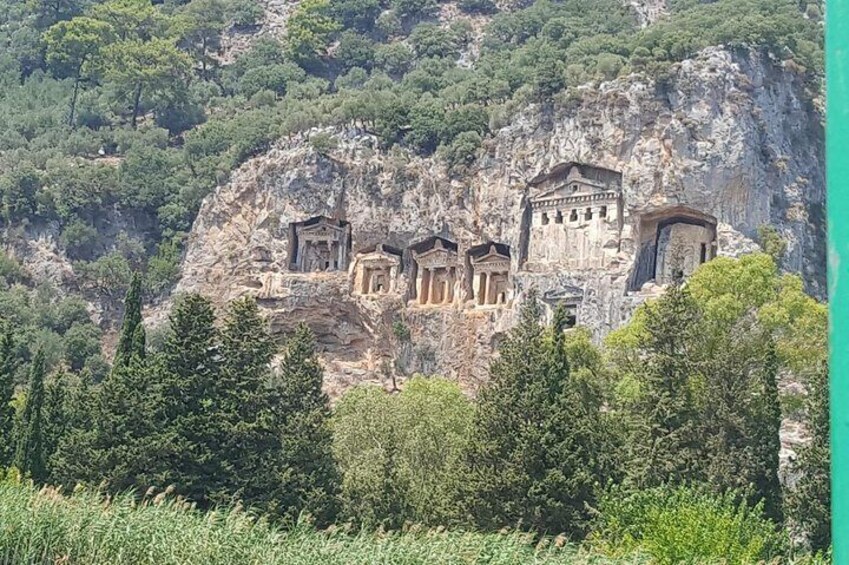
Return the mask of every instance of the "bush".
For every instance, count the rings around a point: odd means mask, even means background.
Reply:
[[[618,487],[610,489],[600,501],[598,515],[590,540],[606,553],[619,557],[640,552],[652,557],[652,562],[663,564],[718,562],[730,564],[745,564],[768,561],[781,555],[788,545],[786,535],[778,530],[777,526],[763,516],[761,505],[752,508],[737,502],[738,498],[734,493],[714,495],[692,487],[661,487],[630,493]]]
[[[335,53],[335,57],[339,62],[343,70],[348,70],[355,67],[359,67],[368,70],[373,66],[375,57],[375,47],[374,42],[362,35],[351,31],[347,31],[341,34],[338,46]]]

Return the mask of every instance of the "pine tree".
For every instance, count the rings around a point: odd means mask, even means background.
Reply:
[[[660,298],[645,309],[640,347],[641,364],[635,377],[639,380],[640,396],[633,407],[634,421],[629,468],[629,477],[640,487],[654,486],[670,481],[677,483],[703,479],[701,450],[704,439],[698,432],[699,418],[692,379],[698,372],[697,345],[703,342],[699,324],[701,313],[696,302],[685,287],[673,286]]]
[[[145,355],[145,335],[142,317],[142,292],[140,275],[136,271],[133,275],[130,286],[125,297],[124,306],[124,315],[118,343],[113,364],[113,370],[129,366],[135,356],[142,360]]]
[[[65,486],[71,491],[77,483],[99,483],[101,479],[100,470],[93,452],[95,432],[95,420],[94,415],[96,403],[95,392],[92,386],[92,378],[88,370],[83,370],[74,386],[69,387],[66,395],[64,431],[58,439],[55,451],[50,462],[50,484]]]
[[[46,477],[46,460],[44,450],[44,417],[43,410],[45,391],[45,357],[43,349],[39,347],[30,366],[30,380],[23,412],[19,424],[15,462],[16,467],[23,473],[37,482],[42,482]]]
[[[480,393],[465,471],[465,487],[462,497],[473,522],[479,526],[490,529],[517,525],[537,531],[553,533],[565,532],[577,536],[584,533],[587,519],[586,505],[594,500],[596,484],[604,482],[610,471],[599,456],[610,448],[601,412],[600,397],[588,383],[575,380],[570,374],[563,333],[565,311],[556,312],[553,326],[547,336],[540,325],[540,311],[536,296],[531,294],[522,309],[520,321],[499,349],[499,357],[492,365],[490,382]]]
[[[796,488],[791,492],[789,503],[789,513],[807,539],[813,551],[826,551],[832,544],[831,519],[831,477],[830,473],[831,459],[829,408],[829,377],[827,367],[823,364],[822,368],[812,375],[807,387],[808,393],[806,404],[808,430],[811,435],[811,441],[800,450],[799,456],[793,465],[794,471],[800,475]]]
[[[281,437],[273,392],[270,386],[270,363],[276,349],[266,321],[261,316],[255,301],[251,298],[242,298],[231,303],[221,337],[222,366],[220,380],[220,414],[225,425],[222,430],[220,457],[225,475],[220,486],[221,491],[213,494],[213,500],[218,503],[229,503],[239,498],[248,504],[265,510],[273,506],[273,496],[277,489]]]
[[[2,328],[0,335],[0,468],[11,465],[15,455],[15,443],[13,438],[15,414],[12,403],[14,392],[14,340],[10,329],[6,326]]]
[[[280,512],[287,520],[296,520],[302,512],[307,511],[318,525],[325,525],[333,522],[337,512],[340,481],[332,450],[332,436],[329,424],[330,411],[328,397],[322,391],[323,371],[317,358],[314,335],[308,327],[301,324],[287,342],[280,368],[279,401],[277,409],[281,417],[282,439],[280,501]]]
[[[165,465],[168,483],[174,483],[178,492],[203,506],[208,504],[210,493],[225,491],[223,484],[227,475],[219,454],[221,437],[226,433],[226,422],[221,413],[222,391],[220,380],[222,362],[218,332],[215,327],[215,316],[210,300],[191,293],[183,297],[175,306],[170,317],[170,332],[159,361],[153,366],[153,374],[163,401],[163,432],[167,435],[171,453]]]

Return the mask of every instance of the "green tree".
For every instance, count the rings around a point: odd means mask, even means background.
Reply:
[[[124,302],[124,314],[113,363],[113,371],[129,366],[134,359],[142,360],[145,356],[145,332],[142,320],[142,280],[140,275],[137,271],[132,277]]]
[[[556,315],[554,324],[547,333],[540,325],[540,309],[535,295],[531,295],[523,306],[519,323],[509,334],[499,349],[499,358],[492,364],[490,381],[480,394],[463,478],[466,506],[473,520],[481,527],[496,528],[518,524],[538,532],[563,532],[577,536],[584,533],[588,518],[586,506],[594,501],[596,487],[610,478],[613,469],[604,461],[611,449],[607,426],[601,414],[601,396],[590,381],[578,381],[571,376],[563,335],[565,311],[561,309]]]
[[[402,525],[407,512],[404,487],[398,476],[398,445],[395,404],[390,396],[381,387],[364,385],[355,387],[344,394],[335,408],[332,420],[334,453],[337,459],[342,476],[341,491],[341,517],[367,527],[379,527],[397,528]]]
[[[683,482],[700,478],[702,438],[698,434],[699,420],[695,386],[692,378],[696,374],[697,356],[693,346],[701,338],[699,322],[703,314],[687,288],[673,285],[664,296],[640,309],[633,323],[637,328],[635,355],[638,360],[627,374],[636,381],[638,396],[634,399],[631,412],[634,417],[629,474],[636,484],[642,487],[658,485],[668,481]]]
[[[831,477],[830,472],[831,462],[828,371],[824,363],[812,376],[807,384],[806,421],[811,438],[810,442],[801,448],[798,459],[793,462],[793,468],[800,476],[795,488],[790,494],[788,504],[788,513],[803,534],[814,551],[827,551],[832,542],[831,521]]]
[[[170,331],[155,371],[155,380],[161,388],[164,414],[163,429],[171,440],[171,454],[167,462],[167,482],[175,484],[178,492],[203,505],[208,503],[210,493],[219,492],[225,476],[219,454],[219,444],[225,422],[221,421],[221,350],[219,333],[215,326],[215,314],[209,300],[196,294],[190,294],[183,297],[174,307],[170,316]]]
[[[226,476],[219,493],[214,493],[213,499],[226,503],[241,498],[246,504],[275,512],[278,490],[278,476],[281,441],[278,410],[270,383],[271,372],[270,365],[276,347],[270,334],[267,321],[262,317],[253,298],[241,298],[230,304],[221,335],[221,354],[223,359],[220,381],[221,396],[218,400],[221,407],[222,431],[220,454]]]
[[[46,477],[47,466],[44,441],[44,416],[45,376],[46,372],[44,350],[39,347],[30,366],[30,377],[23,412],[18,423],[17,446],[15,465],[20,471],[37,482],[43,481]]]
[[[58,372],[48,381],[45,387],[45,396],[43,408],[44,417],[43,430],[43,445],[45,464],[45,480],[53,475],[52,464],[60,442],[68,430],[68,422],[69,418],[66,381],[68,380],[68,375],[62,372]]]
[[[135,129],[141,108],[143,94],[155,99],[167,97],[184,86],[188,74],[191,68],[191,62],[187,55],[176,48],[169,39],[151,39],[150,41],[130,40],[113,43],[103,50],[103,73],[105,80],[113,84],[123,96],[128,97],[131,110],[131,125]]]
[[[115,36],[111,26],[107,23],[93,18],[80,16],[69,21],[60,21],[47,30],[44,35],[47,51],[46,56],[47,62],[60,74],[66,74],[74,80],[74,86],[70,106],[68,124],[73,127],[75,123],[76,108],[81,83],[92,78],[96,64],[96,59],[104,47],[114,40]]]
[[[342,492],[342,518],[370,527],[399,528],[405,523],[444,525],[458,520],[456,493],[473,414],[473,407],[455,382],[435,377],[416,376],[404,384],[399,394],[390,394],[376,385],[355,387],[344,395],[335,408],[333,417],[334,449],[343,477]]]
[[[290,520],[296,519],[303,510],[309,512],[319,526],[332,523],[337,513],[337,497],[340,481],[332,449],[332,436],[329,424],[330,411],[328,398],[322,390],[323,372],[316,355],[314,335],[306,325],[301,324],[287,341],[280,367],[280,378],[278,411],[281,416],[282,441],[281,508],[283,515]]]
[[[227,4],[221,0],[192,0],[176,15],[172,24],[172,32],[180,38],[180,46],[188,52],[196,62],[200,64],[200,77],[207,81],[210,77],[209,69],[217,65],[216,55],[221,48],[221,34],[225,27],[227,15]]]
[[[286,36],[285,40],[288,52],[292,58],[300,63],[306,63],[325,52],[331,35],[340,29],[339,25],[330,15],[329,0],[303,0],[296,8],[287,22]]]
[[[12,402],[14,393],[15,346],[13,334],[10,327],[4,323],[0,337],[0,467],[6,467],[11,465],[15,455],[13,435],[15,412]]]

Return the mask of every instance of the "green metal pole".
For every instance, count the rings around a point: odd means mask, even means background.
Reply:
[[[827,122],[826,133],[829,287],[830,319],[830,394],[832,462],[832,521],[834,552],[834,563],[840,565],[849,564],[849,0],[829,0],[826,9],[826,54]]]

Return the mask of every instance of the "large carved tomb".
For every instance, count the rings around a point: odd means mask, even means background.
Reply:
[[[530,218],[528,227],[526,265],[530,268],[552,266],[559,266],[577,270],[603,268],[618,252],[621,229],[621,173],[602,168],[574,163],[566,163],[554,168],[551,172],[531,181]]]
[[[631,290],[638,290],[649,281],[659,284],[668,284],[688,277],[702,264],[714,258],[717,252],[716,235],[716,218],[688,208],[678,206],[643,216],[640,222],[640,249],[636,266],[632,274],[629,286]]]
[[[348,267],[348,259],[350,247],[350,223],[322,216],[318,216],[302,222],[290,224],[289,243],[290,247],[289,258],[290,270],[304,272],[346,271]]]
[[[354,281],[353,288],[355,293],[363,295],[382,295],[396,292],[396,282],[401,266],[401,260],[402,252],[395,248],[381,244],[365,249],[358,253],[354,261]]]
[[[416,303],[420,305],[444,305],[451,304],[455,301],[456,293],[458,259],[456,243],[440,237],[432,237],[413,246],[411,250],[414,259]]]
[[[492,242],[470,248],[468,253],[470,261],[472,274],[472,288],[475,305],[479,307],[506,305],[511,300],[512,288],[510,280],[510,253],[509,246]]]

